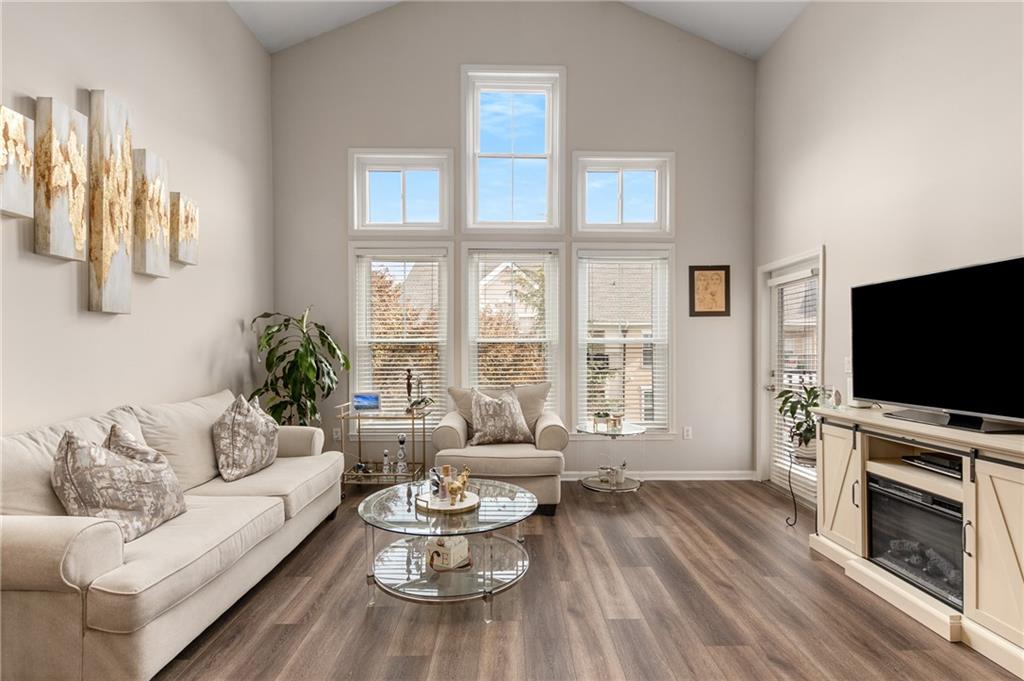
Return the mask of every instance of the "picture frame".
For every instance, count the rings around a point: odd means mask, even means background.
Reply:
[[[358,392],[353,394],[352,401],[352,405],[353,411],[360,412],[372,412],[381,410],[381,397],[379,392]]]
[[[729,265],[690,265],[689,270],[689,293],[690,317],[700,317],[731,316],[731,281]]]

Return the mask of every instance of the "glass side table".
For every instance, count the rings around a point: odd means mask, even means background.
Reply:
[[[596,474],[585,477],[580,480],[582,486],[589,490],[601,492],[616,493],[637,492],[640,488],[643,482],[636,478],[627,476],[623,482],[617,482],[609,475],[604,480],[600,474]],[[646,432],[646,427],[624,421],[621,426],[616,428],[604,427],[598,427],[591,419],[576,427],[578,432],[593,435],[607,437],[613,440],[624,437],[639,437],[643,447],[643,436]]]

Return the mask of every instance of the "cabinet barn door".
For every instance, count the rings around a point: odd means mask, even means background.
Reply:
[[[966,549],[973,555],[965,557],[965,615],[1019,646],[1024,646],[1024,470],[985,461],[976,461],[976,482],[968,487],[965,520],[971,523],[966,529]]]
[[[818,463],[819,498],[819,532],[836,543],[860,556],[864,555],[864,528],[862,511],[865,495],[860,448],[854,446],[856,436],[853,431],[826,425],[822,426],[822,438],[819,442]]]

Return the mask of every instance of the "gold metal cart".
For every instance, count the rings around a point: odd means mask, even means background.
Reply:
[[[344,472],[342,478],[342,494],[344,498],[344,485],[391,485],[423,479],[425,475],[425,459],[427,447],[427,432],[426,419],[432,413],[430,409],[418,410],[408,414],[392,414],[377,412],[361,412],[354,410],[350,402],[337,406],[338,416],[341,423],[343,450],[353,433],[356,437],[356,449],[357,461]],[[363,422],[380,421],[404,422],[410,425],[408,472],[404,473],[391,472],[387,474],[381,470],[381,462],[363,462]],[[363,464],[365,468],[357,468],[356,463]]]

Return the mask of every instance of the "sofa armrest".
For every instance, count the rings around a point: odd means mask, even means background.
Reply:
[[[318,427],[284,425],[279,427],[278,436],[278,456],[287,457],[316,456],[322,452],[325,440],[324,431]]]
[[[72,591],[84,589],[98,577],[122,565],[124,544],[120,527],[112,520],[74,516],[6,516],[0,516],[0,560],[3,566],[0,581],[3,590],[34,591]]]
[[[445,415],[432,434],[432,441],[437,452],[448,449],[461,449],[466,447],[468,425],[463,417],[455,410]]]
[[[567,447],[569,440],[569,434],[567,429],[557,413],[553,411],[544,411],[538,419],[535,429],[535,443],[538,450],[562,451]]]

